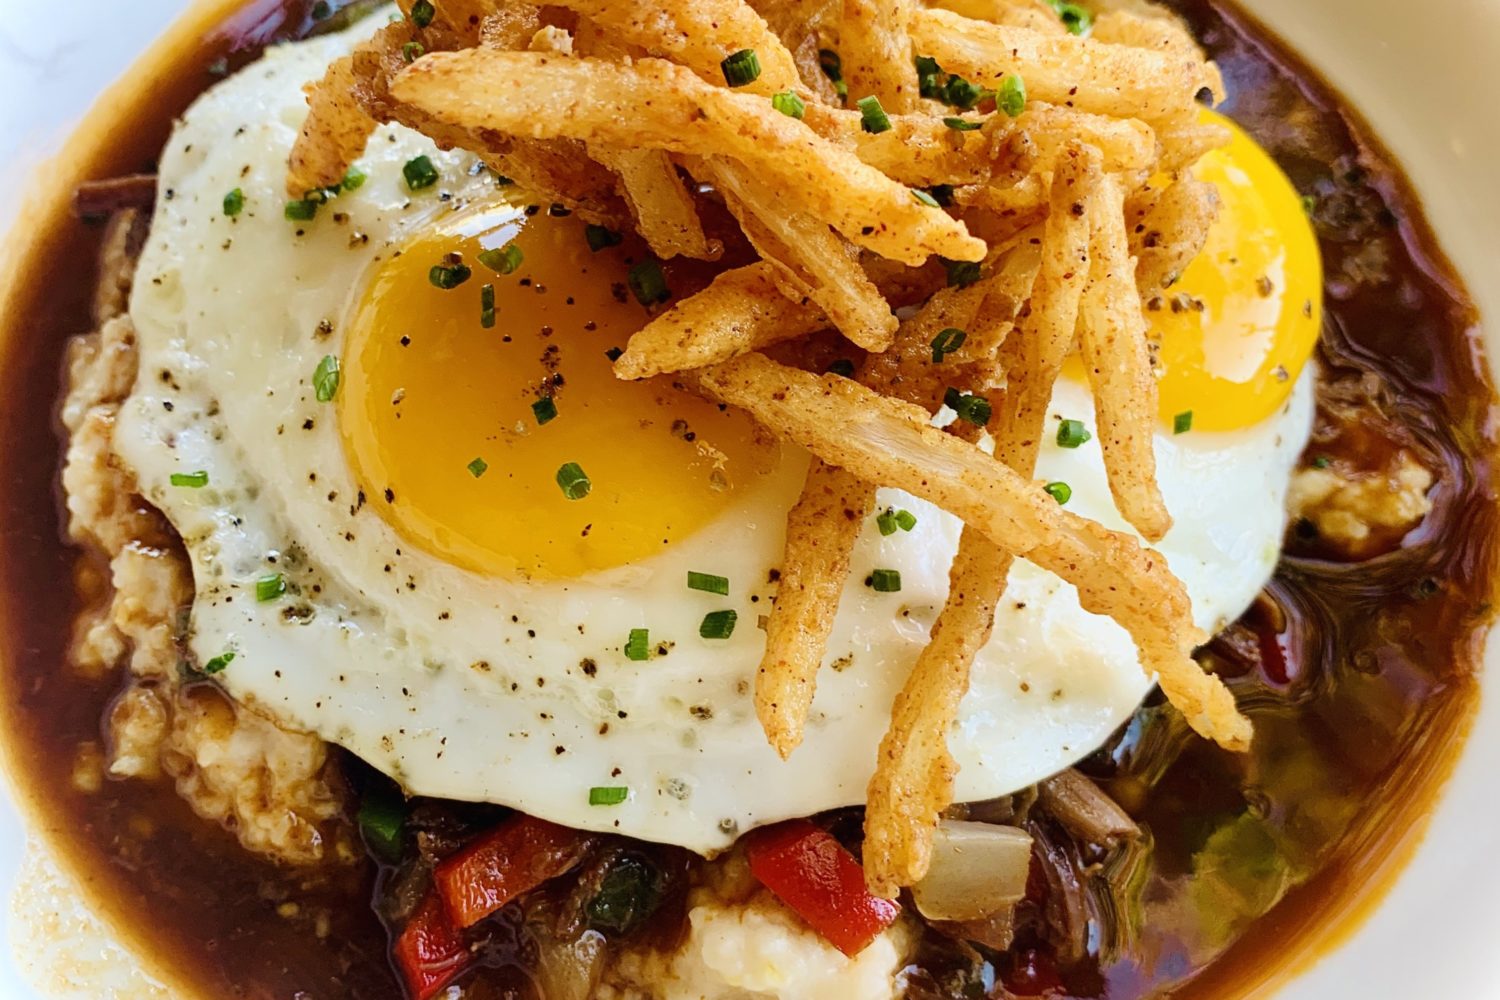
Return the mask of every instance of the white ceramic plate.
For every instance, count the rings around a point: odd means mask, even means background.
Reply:
[[[1494,106],[1493,72],[1500,63],[1500,0],[1240,0],[1320,71],[1367,117],[1404,166],[1426,206],[1427,217],[1491,325],[1487,339],[1493,365],[1500,356],[1500,189],[1493,180],[1500,160],[1500,114]],[[1490,642],[1480,717],[1425,839],[1378,911],[1351,938],[1278,994],[1281,1000],[1394,1000],[1398,998],[1500,998],[1500,867],[1500,796],[1493,770],[1500,748],[1500,644]],[[13,217],[24,176],[59,145],[80,115],[186,4],[175,0],[0,0],[0,232]],[[24,836],[16,816],[0,802],[0,892],[8,899]],[[0,948],[0,997],[33,1000],[11,965],[9,948]]]

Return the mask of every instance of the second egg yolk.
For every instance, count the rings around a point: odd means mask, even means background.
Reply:
[[[354,315],[344,353],[339,415],[347,452],[369,502],[410,542],[446,560],[479,572],[516,577],[566,578],[646,558],[711,521],[777,462],[777,448],[743,415],[714,405],[673,386],[671,377],[628,383],[613,377],[610,355],[650,318],[626,287],[632,257],[627,245],[590,251],[582,222],[541,214],[532,219],[507,205],[429,229],[378,266]]]

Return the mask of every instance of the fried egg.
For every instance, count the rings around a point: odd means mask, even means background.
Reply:
[[[689,396],[666,379],[626,384],[611,377],[609,355],[649,318],[629,289],[642,283],[642,257],[524,199],[475,160],[394,125],[378,129],[345,186],[286,208],[285,160],[306,111],[301,88],[384,19],[345,32],[279,47],[197,100],[162,153],[158,207],[131,301],[142,365],[114,433],[143,493],[176,525],[192,561],[196,590],[185,643],[192,663],[249,708],[345,747],[419,795],[500,802],[573,827],[614,831],[712,852],[755,825],[862,801],[892,702],[942,603],[961,524],[900,490],[884,489],[856,548],[803,746],[785,763],[766,744],[750,700],[783,545],[785,515],[799,493],[809,457],[767,437],[746,418]],[[1317,260],[1283,250],[1302,232],[1252,144],[1240,139],[1223,155],[1226,207],[1210,259],[1181,282],[1205,307],[1161,322],[1162,348],[1164,419],[1156,440],[1160,485],[1177,524],[1158,547],[1187,586],[1198,625],[1215,631],[1241,612],[1270,574],[1279,552],[1287,478],[1309,434],[1314,399],[1302,294],[1315,298]],[[1071,585],[1019,561],[952,738],[961,800],[989,798],[1033,783],[1087,754],[1128,718],[1150,687],[1128,635],[1110,620],[1083,612]],[[1126,531],[1110,499],[1096,441],[1065,449],[1048,435],[1038,476],[1071,485],[1070,509]],[[1049,418],[1092,424],[1092,402],[1081,382],[1062,381]],[[1242,365],[1221,368],[1230,316],[1254,314]],[[1254,204],[1265,207],[1256,255],[1236,242]],[[1244,296],[1278,260],[1280,297]],[[1192,430],[1173,434],[1173,416],[1192,409]]]

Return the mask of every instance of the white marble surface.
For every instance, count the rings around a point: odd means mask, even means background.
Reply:
[[[1494,110],[1491,76],[1500,55],[1500,0],[1433,0],[1417,5],[1401,0],[1250,0],[1246,2],[1352,95],[1409,168],[1439,232],[1487,315],[1500,318],[1500,198],[1492,175],[1500,156],[1500,118]],[[1495,794],[1493,764],[1500,759],[1500,710],[1495,697],[1499,651],[1491,644],[1488,696],[1473,738],[1424,845],[1381,910],[1354,938],[1281,994],[1284,1000],[1392,1000],[1410,997],[1500,998],[1500,976],[1493,958],[1500,936],[1499,875],[1490,860],[1500,853],[1500,797]],[[120,73],[185,3],[175,0],[0,0],[0,231],[12,217],[23,177],[57,146],[94,96]],[[23,839],[17,819],[0,801],[0,892],[6,899]],[[14,974],[8,948],[0,947],[0,1000],[35,1000]],[[1500,354],[1492,337],[1491,357]]]

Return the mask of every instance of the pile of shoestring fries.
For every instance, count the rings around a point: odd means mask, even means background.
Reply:
[[[1228,137],[1199,110],[1221,96],[1221,79],[1178,20],[1147,3],[1113,0],[1085,8],[1055,0],[940,0],[931,8],[903,0],[565,0],[540,8],[518,0],[400,0],[403,14],[309,88],[310,115],[289,162],[292,195],[338,183],[378,122],[398,122],[477,155],[534,197],[561,203],[593,224],[636,231],[659,257],[717,258],[699,215],[708,198],[724,204],[759,257],[654,315],[615,364],[621,379],[672,373],[683,385],[750,412],[767,428],[815,455],[801,498],[789,513],[785,558],[754,695],[767,739],[784,758],[799,746],[855,541],[880,486],[899,487],[955,513],[965,524],[946,603],[895,704],[868,791],[864,864],[872,891],[890,897],[927,871],[934,825],[952,801],[956,766],[946,746],[977,650],[987,642],[1012,560],[1024,557],[1076,586],[1084,609],[1113,618],[1133,636],[1143,665],[1197,732],[1233,749],[1247,747],[1252,731],[1225,687],[1190,656],[1205,637],[1193,624],[1187,595],[1160,555],[1131,536],[1070,513],[1032,477],[1052,389],[1067,356],[1078,351],[1088,375],[1109,487],[1121,516],[1152,542],[1171,525],[1155,480],[1156,381],[1142,301],[1169,286],[1201,249],[1217,205],[1213,187],[1193,179],[1190,166]],[[773,361],[762,350],[832,330],[863,351],[851,378]],[[932,418],[947,402],[960,416],[941,430]]]

